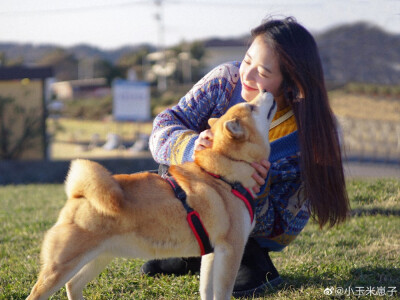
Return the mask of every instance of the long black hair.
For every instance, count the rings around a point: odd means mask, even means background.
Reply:
[[[331,110],[325,85],[322,66],[316,43],[311,34],[293,18],[286,18],[281,20],[268,19],[251,31],[253,39],[261,35],[264,40],[275,52],[279,60],[280,68],[283,78],[281,89],[288,105],[292,107],[297,123],[301,157],[301,174],[305,186],[306,196],[310,202],[312,214],[322,228],[326,224],[333,226],[343,221],[347,218],[350,208],[345,183],[340,145],[335,118]]]

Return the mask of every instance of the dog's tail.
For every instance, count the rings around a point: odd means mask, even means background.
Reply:
[[[115,215],[122,209],[123,199],[124,199],[123,192],[120,186],[111,175],[110,172],[99,164],[88,160],[77,159],[77,160],[72,161],[68,175],[65,184],[66,193],[69,199],[72,198],[76,198],[85,197],[98,212],[108,215]]]

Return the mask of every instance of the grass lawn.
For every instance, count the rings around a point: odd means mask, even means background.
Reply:
[[[400,108],[400,101],[396,99],[349,94],[340,90],[330,91],[329,96],[332,109],[342,126],[347,152],[351,154],[365,152],[369,155],[375,155],[375,151],[383,151],[382,155],[386,157],[398,157],[396,126],[400,126],[399,118]],[[54,119],[48,118],[47,123],[48,132],[51,137],[51,159],[58,160],[68,160],[74,158],[90,158],[88,159],[122,157],[126,158],[138,156],[129,149],[138,133],[150,134],[152,129],[152,122],[139,123],[131,122],[115,122],[108,118],[101,120],[94,120],[66,118]],[[109,133],[119,134],[128,147],[109,151],[102,149]],[[95,134],[100,139],[98,146],[93,149],[88,149],[84,146],[89,144]],[[385,144],[387,148],[375,146]],[[88,102],[82,101],[83,105]],[[89,109],[94,110],[96,106]],[[95,106],[100,104],[91,104]]]
[[[119,149],[109,150],[105,150],[101,147],[106,143],[108,134],[112,133],[120,136],[123,142],[131,147],[135,138],[139,134],[145,134],[150,135],[152,128],[152,122],[139,123],[137,122],[117,122],[110,120],[99,121],[97,120],[86,120],[62,118],[57,120],[52,119],[48,119],[47,124],[48,130],[52,137],[50,152],[52,160],[68,160],[74,158],[87,158],[91,159],[102,158],[126,158],[138,156],[138,154],[131,151],[125,147]],[[98,136],[98,144],[95,148],[90,150],[86,149],[84,145],[88,145],[92,140],[94,135]]]
[[[337,228],[321,231],[315,224],[310,223],[298,238],[288,247],[280,253],[272,253],[271,257],[285,282],[280,289],[267,292],[263,299],[331,299],[334,295],[338,299],[391,299],[400,298],[400,180],[353,180],[348,182],[348,189],[353,209],[358,213],[345,224]],[[52,226],[65,200],[63,185],[22,185],[20,186],[0,186],[0,299],[25,299],[36,280],[39,267],[39,251],[44,232]],[[87,299],[198,299],[198,275],[177,277],[165,276],[156,279],[140,276],[139,270],[143,260],[116,259],[93,281],[85,288],[84,295]],[[64,288],[51,299],[66,299],[66,293]],[[374,292],[374,296],[367,295],[359,297],[363,290],[366,293]],[[351,292],[351,297],[338,294]],[[324,292],[333,293],[328,297]]]
[[[56,135],[55,137],[57,141],[68,142],[89,142],[91,139],[93,134],[98,134],[101,140],[106,140],[108,132],[120,134],[125,139],[130,140],[134,138],[136,132],[150,134],[152,129],[152,122],[146,122],[142,123],[134,122],[118,122],[110,120],[99,121],[97,120],[88,120],[76,119],[62,118],[57,120],[49,119],[47,125],[51,133]]]

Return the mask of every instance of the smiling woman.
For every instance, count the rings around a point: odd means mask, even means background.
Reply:
[[[197,83],[180,101],[177,105],[161,113],[156,117],[150,142],[150,148],[156,161],[163,164],[172,165],[195,159],[203,149],[213,147],[213,133],[207,128],[208,119],[223,116],[228,108],[237,103],[253,100],[263,89],[273,94],[278,107],[269,135],[271,143],[271,155],[263,160],[251,164],[254,169],[253,178],[257,184],[252,188],[258,195],[256,213],[256,223],[247,245],[234,288],[234,296],[242,297],[261,293],[267,289],[269,285],[276,286],[282,281],[268,254],[269,251],[280,251],[292,242],[304,228],[311,216],[315,217],[321,227],[327,224],[332,226],[345,220],[349,210],[336,126],[329,104],[325,87],[321,63],[315,41],[309,32],[292,18],[281,19],[281,20],[269,19],[252,30],[253,41],[241,62],[231,62],[218,66]],[[190,271],[196,271],[195,259],[176,259],[164,261],[150,261],[142,267],[143,272],[148,274],[167,273],[181,274]]]
[[[256,97],[261,90],[267,90],[273,94],[278,105],[278,110],[285,108],[284,98],[280,88],[282,81],[282,75],[276,54],[270,46],[266,45],[261,36],[255,38],[247,52],[240,67],[240,77],[242,84],[242,98],[247,101],[250,101]]]

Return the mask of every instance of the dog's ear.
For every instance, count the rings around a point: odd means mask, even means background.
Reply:
[[[227,132],[230,137],[234,139],[238,139],[239,140],[244,138],[245,136],[245,132],[238,119],[234,119],[232,120],[226,121],[224,124],[224,128]]]
[[[212,127],[218,119],[219,118],[210,118],[208,121],[209,126]]]

